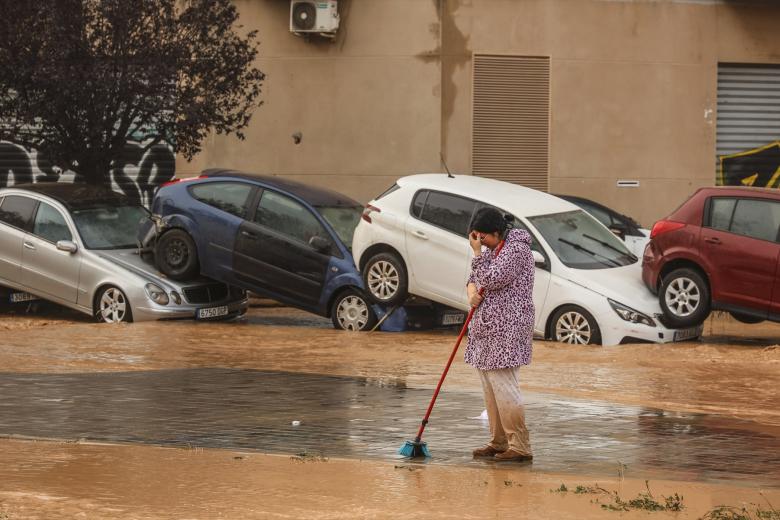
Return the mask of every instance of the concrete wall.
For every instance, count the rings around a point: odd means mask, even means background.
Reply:
[[[262,44],[258,66],[268,74],[263,106],[256,112],[245,142],[219,136],[210,138],[192,164],[178,164],[184,176],[206,166],[225,166],[283,175],[339,190],[365,202],[404,174],[441,170],[440,151],[453,171],[471,172],[472,53],[496,53],[551,57],[550,191],[587,196],[631,215],[647,226],[673,209],[697,187],[715,183],[717,62],[780,63],[780,4],[728,1],[498,0],[341,0],[342,27],[335,42],[308,42],[288,32],[289,0],[242,0],[237,2],[245,27],[259,30]],[[640,180],[640,188],[616,188],[618,179]],[[301,131],[303,139],[297,146],[290,135]]]

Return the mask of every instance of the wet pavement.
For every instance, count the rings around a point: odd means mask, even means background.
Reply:
[[[180,446],[225,448],[287,454],[304,453],[363,459],[399,459],[396,451],[404,441],[413,437],[431,394],[429,389],[409,388],[402,380],[320,375],[307,373],[223,368],[189,368],[185,369],[97,373],[0,373],[0,435],[10,435]],[[620,464],[626,465],[625,475],[637,478],[667,478],[685,480],[734,481],[772,487],[780,486],[780,427],[714,415],[673,412],[594,400],[583,400],[542,393],[528,393],[527,416],[536,458],[529,470],[614,476]],[[427,463],[479,465],[491,464],[470,459],[469,451],[487,438],[487,423],[477,418],[483,409],[480,392],[447,389],[446,384],[424,436],[434,457]]]

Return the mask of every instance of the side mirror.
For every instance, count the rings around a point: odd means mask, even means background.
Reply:
[[[315,235],[309,240],[309,244],[312,248],[321,253],[326,254],[331,253],[331,246],[330,242],[326,239]]]
[[[62,240],[55,243],[58,250],[67,252],[72,254],[78,252],[78,246],[73,242],[69,240]]]
[[[540,266],[541,266],[545,265],[546,261],[544,257],[539,251],[533,250],[532,253],[534,259],[535,265]]]

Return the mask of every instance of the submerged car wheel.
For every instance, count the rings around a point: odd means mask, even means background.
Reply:
[[[584,345],[589,344],[601,344],[601,336],[599,327],[592,315],[588,311],[577,306],[569,305],[561,308],[556,312],[551,322],[552,340],[563,343]]]
[[[189,234],[181,229],[173,229],[164,233],[157,242],[155,250],[155,262],[159,270],[171,279],[183,281],[193,278],[199,273],[199,267],[195,243]]]
[[[331,310],[332,321],[335,328],[344,330],[357,331],[371,330],[378,321],[366,297],[351,289],[339,295],[334,301]]]
[[[131,307],[124,293],[119,289],[115,287],[105,287],[96,298],[95,315],[99,322],[110,323],[132,322],[132,314]]]
[[[363,279],[372,299],[379,304],[388,305],[397,305],[402,303],[407,297],[408,278],[403,262],[395,254],[389,253],[380,253],[370,258],[363,269]]]
[[[672,328],[683,328],[696,326],[704,322],[710,312],[710,296],[709,287],[700,273],[694,269],[686,268],[681,268],[673,271],[664,277],[659,292],[659,303],[667,320]]]

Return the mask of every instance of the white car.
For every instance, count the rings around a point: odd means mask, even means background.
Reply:
[[[606,345],[637,341],[668,342],[697,338],[702,329],[672,330],[660,323],[661,310],[657,300],[643,285],[639,261],[611,231],[574,204],[545,193],[505,182],[472,176],[451,176],[447,174],[423,174],[400,178],[395,185],[368,204],[354,235],[353,254],[370,295],[380,304],[395,305],[403,302],[409,294],[428,299],[463,310],[468,310],[466,283],[472,253],[467,239],[468,227],[475,211],[484,206],[492,206],[515,217],[515,227],[527,229],[533,237],[533,249],[537,264],[533,297],[536,309],[535,332],[538,337],[576,344],[600,343]]]

